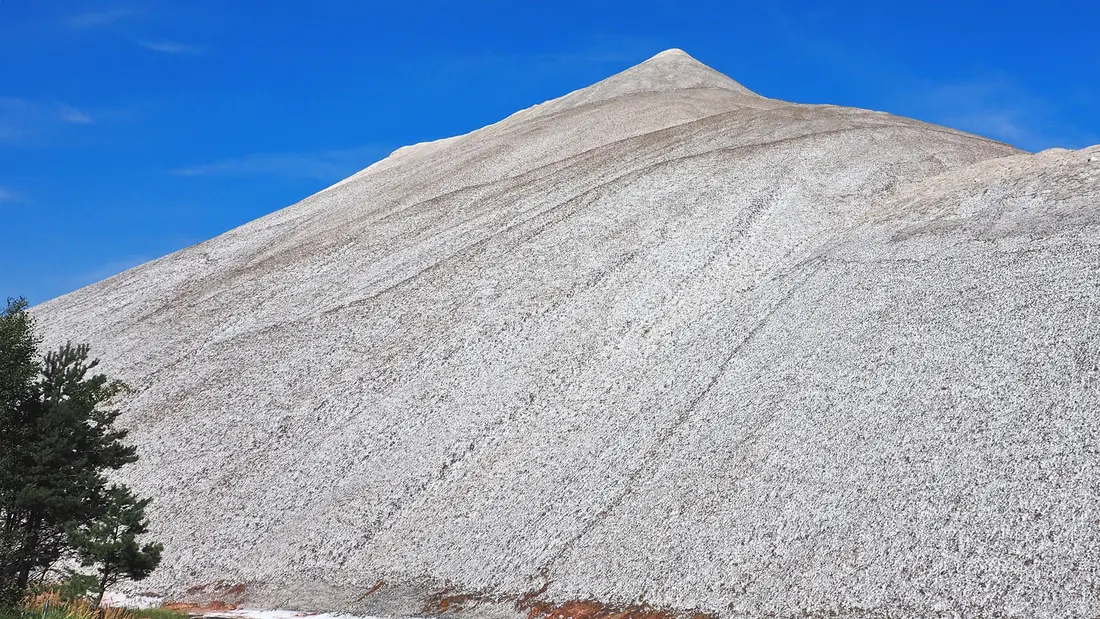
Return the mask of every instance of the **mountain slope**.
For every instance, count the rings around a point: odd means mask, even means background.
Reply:
[[[174,596],[395,614],[437,609],[462,595],[474,614],[583,600],[618,606],[636,602],[728,616],[975,612],[1084,617],[1097,612],[1098,530],[1096,425],[1098,174],[1095,151],[1027,155],[1003,144],[887,114],[829,106],[798,105],[763,98],[674,49],[616,76],[464,136],[409,147],[293,207],[35,308],[49,342],[76,336],[90,342],[108,369],[138,387],[124,417],[143,459],[122,475],[140,492],[154,496],[155,533],[168,546],[164,566],[144,587]]]

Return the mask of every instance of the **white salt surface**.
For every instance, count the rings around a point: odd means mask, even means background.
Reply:
[[[106,370],[136,387],[123,419],[142,458],[120,476],[153,502],[153,534],[166,545],[164,563],[140,590],[262,608],[297,608],[384,615],[420,614],[444,596],[470,594],[477,615],[519,616],[518,600],[632,602],[730,617],[873,616],[910,617],[981,616],[1096,617],[1100,612],[1100,207],[1096,150],[1025,154],[1005,144],[887,114],[765,99],[675,50],[611,78],[467,135],[407,148],[313,197],[210,240],[34,308],[48,344],[74,338],[90,342]]]
[[[232,610],[203,613],[203,616],[248,619],[299,619],[303,618],[316,619],[378,619],[371,616],[334,613],[305,612],[292,610],[270,610],[236,609]],[[107,607],[141,609],[158,608],[165,602],[164,598],[138,595],[130,595],[120,592],[110,592],[104,595],[102,605]]]
[[[121,592],[110,591],[104,595],[101,605],[107,607],[143,609],[160,607],[164,601],[162,597],[147,596],[128,594]]]

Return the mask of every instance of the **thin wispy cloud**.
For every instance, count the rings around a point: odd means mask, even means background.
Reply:
[[[1056,105],[1035,96],[1008,76],[996,75],[973,79],[941,83],[918,82],[913,84],[905,95],[904,111],[913,116],[1008,143],[1027,150],[1036,151],[1055,146],[1079,148],[1087,145],[1088,136],[1059,122]]]
[[[73,15],[66,20],[66,24],[71,28],[79,30],[88,30],[113,26],[118,24],[129,18],[135,14],[135,10],[120,8],[108,10],[89,12]]]
[[[289,178],[335,181],[345,177],[367,166],[387,154],[387,149],[377,146],[367,146],[357,148],[325,151],[316,153],[256,153],[234,158],[172,170],[174,174],[185,176],[226,176],[241,177],[278,176]]]
[[[946,126],[1008,143],[1026,150],[1037,151],[1052,147],[1081,148],[1100,138],[1076,125],[1061,103],[1043,96],[1018,75],[988,68],[981,72],[950,79],[935,77],[918,64],[898,62],[885,54],[876,54],[856,41],[821,35],[818,25],[824,18],[839,18],[839,9],[820,9],[816,12],[784,10],[778,7],[771,10],[776,26],[786,45],[799,52],[808,64],[816,64],[840,81],[848,82],[856,89],[865,91],[861,99],[877,109]],[[860,106],[860,98],[826,102]]]
[[[0,143],[11,143],[19,141],[28,134],[27,118],[32,115],[31,103],[21,98],[11,97],[0,97]]]
[[[966,115],[957,115],[948,118],[947,123],[967,130],[967,131],[1010,143],[1019,141],[1028,137],[1030,133],[1027,123],[1020,110],[986,110],[972,112]]]
[[[28,202],[27,196],[23,193],[5,186],[0,186],[0,209],[14,205],[20,205],[27,204]]]
[[[108,10],[88,12],[72,15],[66,19],[65,23],[70,29],[85,31],[103,30],[122,38],[139,47],[160,53],[175,55],[197,56],[207,53],[208,47],[167,39],[148,37],[148,30],[155,27],[157,21],[164,21],[165,17],[128,8],[118,8]]]
[[[138,45],[149,50],[167,54],[196,56],[205,54],[208,51],[206,47],[199,46],[164,40],[142,40],[137,42]]]
[[[937,121],[951,126],[1005,141],[1018,140],[1025,136],[1028,125],[1032,124],[1034,114],[1028,110],[1034,106],[1005,79],[976,79],[946,83],[927,83],[913,88],[914,92],[908,96],[912,106],[927,116],[935,116]]]
[[[0,143],[13,144],[33,142],[58,133],[63,125],[88,125],[94,122],[92,114],[65,103],[56,101],[38,101],[15,97],[0,97]]]
[[[66,104],[57,103],[59,119],[68,123],[79,124],[89,124],[93,122],[92,117],[85,112]]]

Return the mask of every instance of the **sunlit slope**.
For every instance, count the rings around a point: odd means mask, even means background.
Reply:
[[[1054,617],[1095,615],[1100,542],[1096,426],[1100,275],[1097,162],[1087,151],[1025,155],[1003,144],[883,113],[767,100],[674,49],[614,77],[464,136],[408,147],[324,192],[204,243],[44,304],[34,310],[50,341],[73,337],[91,342],[106,368],[137,387],[124,418],[143,459],[122,475],[153,503],[155,533],[167,546],[164,565],[142,588],[175,596],[378,613],[418,613],[441,595],[472,594],[483,612],[514,612],[519,600],[630,602],[730,616],[851,610],[916,616],[984,609]]]

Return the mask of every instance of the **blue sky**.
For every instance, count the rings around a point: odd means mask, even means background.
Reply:
[[[0,273],[0,297],[23,295],[35,304],[213,236],[294,202],[368,165],[402,145],[468,132],[530,105],[588,85],[670,47],[679,47],[763,95],[799,102],[830,103],[882,110],[967,130],[1035,151],[1055,146],[1080,148],[1100,141],[1100,9],[1084,1],[1033,3],[995,2],[852,2],[826,7],[810,2],[523,2],[182,1],[121,0],[106,2],[0,0]]]

